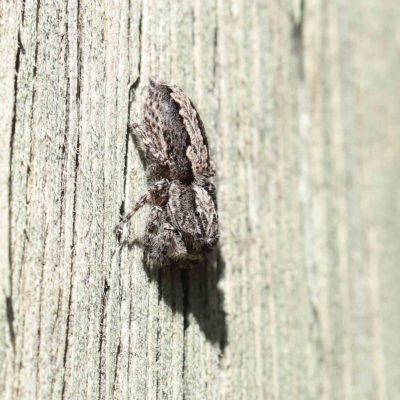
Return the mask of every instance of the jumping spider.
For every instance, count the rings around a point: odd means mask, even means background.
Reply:
[[[147,191],[136,203],[131,212],[124,217],[116,229],[120,232],[123,227],[142,206],[147,203],[153,204],[145,229],[144,242],[144,260],[147,265],[151,259],[155,266],[162,267],[177,261],[182,267],[182,262],[201,260],[206,252],[210,252],[218,241],[219,233],[215,186],[207,180],[215,174],[215,166],[209,156],[208,144],[205,129],[199,115],[188,97],[179,87],[151,79],[148,96],[144,108],[144,125],[133,124],[133,130],[145,150],[148,180],[152,182]]]

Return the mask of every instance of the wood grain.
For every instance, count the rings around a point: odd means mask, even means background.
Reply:
[[[400,399],[399,235],[400,231],[400,95],[399,10],[396,0],[345,1],[341,0],[244,1],[236,0],[177,1],[117,0],[94,2],[71,0],[0,0],[0,278],[0,399],[14,399]],[[149,207],[136,215],[119,244],[112,230],[147,186],[142,155],[129,133],[128,124],[141,121],[143,103],[151,75],[178,85],[192,98],[207,129],[212,155],[218,168],[216,177],[222,237],[218,248],[200,268],[189,270],[167,269],[147,274],[142,265],[141,236]]]

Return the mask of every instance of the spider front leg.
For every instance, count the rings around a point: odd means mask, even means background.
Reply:
[[[150,260],[158,267],[163,267],[175,260],[185,259],[187,256],[187,250],[182,236],[178,230],[173,227],[170,223],[166,222],[168,220],[168,216],[164,207],[154,207],[150,214],[148,221],[146,225],[144,240],[144,260],[146,265],[148,265]]]
[[[141,207],[148,203],[151,203],[159,205],[165,204],[167,200],[168,194],[168,189],[170,184],[167,179],[162,179],[151,186],[145,194],[141,196],[135,204],[132,209],[120,222],[115,229],[116,233],[121,232],[124,226],[135,214]]]
[[[144,264],[148,265],[150,260],[149,259],[153,245],[153,241],[157,235],[161,225],[164,223],[167,218],[167,214],[165,209],[156,205],[152,209],[148,218],[145,229],[143,241],[144,255]]]
[[[161,227],[158,234],[157,234],[153,243],[152,253],[152,257],[156,262],[160,266],[166,265],[172,263],[170,262],[181,260],[187,258],[187,249],[182,236],[172,225],[168,223],[164,223]]]

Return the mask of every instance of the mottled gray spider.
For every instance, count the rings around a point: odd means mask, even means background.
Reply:
[[[143,146],[146,155],[148,180],[153,182],[146,193],[137,201],[130,213],[125,216],[117,227],[118,232],[145,203],[153,204],[145,229],[144,242],[144,256],[146,265],[151,260],[155,266],[162,267],[175,262],[182,266],[182,261],[199,260],[217,244],[219,236],[219,231],[215,187],[207,179],[215,174],[215,166],[209,156],[208,144],[205,129],[198,113],[187,95],[178,87],[151,79],[148,95],[144,109],[144,125],[133,124],[135,134]]]

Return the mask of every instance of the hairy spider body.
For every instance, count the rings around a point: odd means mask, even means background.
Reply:
[[[150,261],[160,267],[176,262],[202,259],[204,254],[212,249],[218,241],[219,231],[215,187],[207,179],[215,174],[215,166],[209,156],[208,143],[205,129],[198,113],[187,95],[176,86],[150,79],[150,87],[144,110],[144,122],[143,126],[134,123],[133,127],[136,135],[142,143],[146,155],[148,179],[157,181],[151,185],[148,190],[136,203],[131,212],[124,217],[118,227],[119,231],[143,204],[150,203],[154,205],[147,221],[144,238],[144,252],[146,264]]]

